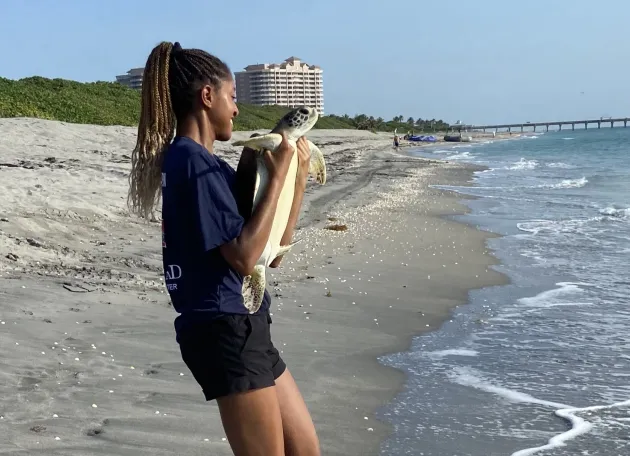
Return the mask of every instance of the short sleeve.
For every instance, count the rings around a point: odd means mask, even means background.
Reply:
[[[205,157],[200,154],[195,154],[190,157],[188,167],[188,179],[190,195],[190,200],[196,230],[200,237],[201,248],[206,252],[233,240],[240,235],[244,221],[238,211],[237,204],[228,182],[234,176],[226,176],[222,168],[214,157]]]

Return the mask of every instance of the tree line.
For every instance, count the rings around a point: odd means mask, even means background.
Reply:
[[[448,129],[449,124],[443,121],[434,118],[427,119],[408,117],[405,122],[403,115],[398,115],[387,121],[380,117],[375,117],[364,114],[359,114],[352,117],[348,115],[339,116],[331,114],[328,117],[334,118],[346,123],[353,125],[357,129],[361,130],[384,131],[392,131],[397,130],[401,133],[405,133],[409,131],[416,132],[431,132],[444,131]]]

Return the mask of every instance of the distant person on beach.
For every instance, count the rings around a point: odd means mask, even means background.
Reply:
[[[398,135],[395,135],[394,138],[394,148],[397,149],[398,149],[399,145],[399,139]]]
[[[270,185],[248,222],[239,214],[233,193],[235,170],[213,153],[213,141],[227,141],[232,137],[233,120],[238,114],[233,76],[226,64],[215,56],[199,49],[184,49],[177,43],[162,42],[152,50],[146,63],[142,88],[142,106],[136,147],[133,152],[129,194],[130,210],[150,219],[161,192],[162,198],[162,247],[165,282],[175,310],[180,314],[175,320],[176,338],[183,358],[208,401],[216,399],[227,438],[235,455],[320,455],[319,443],[311,417],[295,382],[271,340],[270,295],[266,292],[260,311],[250,315],[245,307],[241,291],[243,278],[251,273],[255,263],[262,253],[270,233],[277,203],[293,152],[285,137],[276,153],[265,152],[264,158],[270,177]],[[292,236],[308,175],[309,149],[305,139],[298,140],[299,167],[296,192],[286,236]]]

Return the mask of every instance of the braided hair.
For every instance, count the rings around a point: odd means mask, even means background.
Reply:
[[[147,219],[152,218],[154,208],[161,194],[161,169],[164,153],[174,136],[177,123],[182,121],[194,109],[199,90],[207,84],[217,87],[224,81],[232,78],[231,71],[225,63],[216,57],[200,49],[182,49],[179,43],[162,42],[153,49],[148,58],[144,69],[141,98],[141,110],[136,144],[132,154],[132,168],[129,179],[128,205],[131,211]]]

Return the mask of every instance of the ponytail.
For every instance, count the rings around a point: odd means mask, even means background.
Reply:
[[[128,203],[131,211],[147,219],[152,218],[154,209],[161,194],[161,169],[164,153],[173,138],[176,124],[172,106],[169,82],[169,74],[171,55],[173,48],[173,43],[162,42],[153,49],[148,58],[145,67],[143,76],[141,102],[141,110],[136,145],[132,153],[132,168],[129,180],[130,186],[128,196]]]

